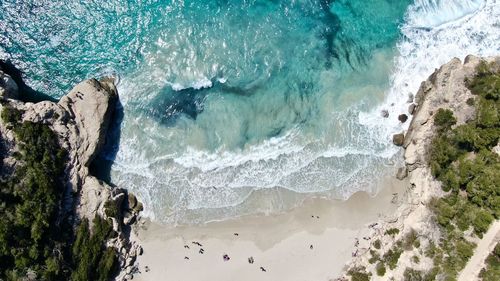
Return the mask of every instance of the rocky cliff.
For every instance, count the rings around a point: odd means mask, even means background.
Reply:
[[[66,95],[57,102],[45,101],[34,103],[18,101],[19,89],[15,81],[6,73],[0,69],[0,112],[6,107],[17,109],[21,114],[21,122],[28,121],[45,124],[57,135],[60,146],[68,152],[64,183],[66,187],[63,207],[60,215],[72,216],[75,224],[84,218],[88,218],[90,222],[96,214],[113,220],[113,229],[118,233],[117,237],[108,241],[108,245],[116,248],[119,254],[119,265],[121,270],[117,280],[125,280],[131,276],[126,274],[135,270],[134,264],[136,256],[142,252],[141,247],[134,241],[130,240],[130,228],[128,224],[133,223],[136,217],[142,208],[133,195],[129,195],[125,190],[110,186],[89,173],[89,166],[100,151],[106,140],[106,134],[119,98],[113,79],[105,78],[100,80],[92,79],[87,80],[77,85]],[[12,126],[0,121],[0,136],[3,158],[2,173],[9,173],[19,164],[14,156],[18,149]],[[105,204],[109,201],[113,201],[119,208],[119,214],[113,217],[106,215]]]
[[[433,138],[437,135],[438,127],[435,123],[435,116],[438,110],[450,110],[456,118],[453,128],[471,122],[477,118],[475,103],[478,99],[477,95],[473,95],[467,86],[467,81],[475,76],[482,61],[493,67],[493,71],[498,72],[500,68],[500,57],[486,58],[482,59],[471,55],[465,58],[463,64],[460,59],[455,58],[435,71],[426,81],[422,82],[413,102],[409,108],[409,112],[413,117],[407,131],[394,135],[393,143],[404,148],[404,166],[397,172],[397,178],[403,180],[407,200],[393,216],[382,218],[379,222],[369,225],[372,230],[372,237],[363,245],[359,255],[355,257],[348,265],[352,274],[368,274],[371,280],[406,280],[407,276],[416,272],[420,274],[427,272],[428,277],[432,275],[433,260],[426,256],[422,256],[422,250],[434,247],[440,240],[440,230],[435,219],[436,215],[430,207],[433,198],[441,198],[449,193],[444,192],[441,187],[441,182],[435,179],[431,172],[430,161],[430,154]],[[409,237],[419,241],[419,247],[414,248],[410,246],[403,250],[400,246],[408,241]],[[413,272],[405,270],[412,267]],[[346,275],[338,280],[345,280]],[[375,247],[373,241],[378,241]],[[382,262],[377,261],[384,260],[386,265]],[[388,266],[391,261],[395,263]]]

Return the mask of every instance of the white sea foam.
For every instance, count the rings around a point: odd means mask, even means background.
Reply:
[[[163,222],[192,222],[219,219],[256,212],[285,209],[298,204],[303,196],[325,196],[331,198],[345,199],[359,190],[374,192],[372,178],[388,171],[385,166],[390,165],[399,149],[390,144],[392,134],[405,129],[409,122],[402,124],[395,118],[402,113],[407,113],[409,93],[415,94],[420,84],[437,67],[455,57],[464,58],[468,53],[484,56],[497,54],[499,50],[500,34],[499,27],[500,9],[496,0],[480,1],[476,0],[460,1],[417,0],[408,8],[405,24],[401,26],[402,38],[397,44],[397,51],[390,86],[383,104],[368,112],[357,113],[360,109],[344,110],[339,114],[326,114],[336,99],[328,100],[321,109],[322,118],[310,122],[319,122],[320,133],[309,128],[313,132],[307,135],[303,128],[295,128],[282,135],[265,140],[246,144],[238,149],[228,149],[223,145],[215,150],[199,148],[196,144],[207,141],[203,122],[188,120],[177,128],[166,128],[149,119],[127,120],[123,127],[129,131],[126,136],[134,136],[134,126],[146,134],[121,140],[120,152],[113,168],[119,175],[116,179],[118,185],[126,186],[139,194],[146,208],[146,214]],[[200,72],[183,76],[179,81],[196,81],[183,83],[177,81],[170,84],[174,90],[211,87],[213,83]],[[177,134],[195,140],[193,146],[187,145],[188,140],[176,138]],[[207,73],[208,77],[216,77],[218,72],[211,67]],[[389,110],[390,118],[383,118],[379,112],[383,109]],[[224,106],[214,109],[215,113],[224,114]],[[153,74],[164,82],[165,73]],[[214,115],[210,115],[208,119],[215,123]],[[134,87],[132,83],[121,87]],[[305,108],[311,104],[299,104]],[[226,79],[220,78],[219,82],[224,83]]]

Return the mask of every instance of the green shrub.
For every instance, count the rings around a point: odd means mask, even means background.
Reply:
[[[374,241],[373,245],[375,249],[381,249],[381,243],[380,239],[378,239]]]
[[[113,232],[111,223],[97,215],[96,215],[93,221],[93,231],[90,233],[89,223],[87,219],[82,220],[76,232],[76,239],[72,249],[73,257],[73,262],[76,268],[70,277],[74,281],[97,280],[108,281],[116,273],[117,267],[117,255],[115,249],[105,247],[104,242],[108,239],[117,235]]]
[[[20,112],[5,105],[2,111],[2,120],[17,124],[13,128],[20,152],[17,157],[20,164],[12,175],[5,181],[0,182],[0,211],[3,215],[0,221],[0,272],[0,279],[10,276],[24,276],[29,268],[38,276],[50,280],[63,278],[63,256],[56,253],[63,253],[66,239],[71,235],[70,231],[61,228],[65,222],[57,225],[53,222],[56,218],[64,189],[61,179],[63,175],[66,156],[66,152],[60,148],[57,137],[47,125],[29,122],[20,123]]]
[[[466,104],[470,106],[473,106],[475,104],[474,99],[475,98],[469,98],[466,100]]]
[[[429,258],[433,258],[436,254],[439,249],[436,246],[434,242],[430,241],[428,246],[424,252],[424,255]]]
[[[370,256],[369,263],[372,264],[378,261],[380,257],[380,256],[376,251],[370,250],[371,258]]]
[[[434,176],[438,177],[446,172],[452,162],[458,159],[463,152],[454,145],[453,140],[449,137],[445,135],[438,135],[432,140],[430,150],[430,164],[431,170]]]
[[[477,73],[474,78],[467,81],[467,85],[473,94],[481,96],[483,98],[497,101],[500,97],[500,77],[499,73],[492,71],[492,67],[485,62],[482,62],[477,69]]]
[[[418,264],[420,262],[420,258],[417,256],[415,254],[412,258],[412,262]]]
[[[19,163],[13,175],[4,180],[0,180],[0,212],[2,216],[0,223],[0,280],[24,280],[28,270],[36,274],[38,280],[109,280],[116,271],[116,251],[105,247],[104,242],[110,237],[116,235],[112,230],[110,223],[97,216],[94,220],[94,227],[92,233],[86,220],[77,229],[77,233],[73,236],[72,225],[65,217],[58,221],[62,196],[65,190],[62,180],[67,159],[65,150],[61,149],[56,135],[47,125],[30,122],[21,122],[21,112],[8,106],[4,106],[1,115],[3,121],[14,124],[13,129],[19,151],[15,156]]]
[[[387,230],[386,229],[385,234],[388,235],[394,236],[398,234],[399,234],[400,230],[396,228],[391,228]]]
[[[383,262],[379,262],[376,266],[376,272],[378,276],[384,276],[386,272],[386,268]]]
[[[108,217],[113,218],[118,218],[120,215],[120,208],[115,201],[111,200],[110,200],[105,203],[105,212]]]
[[[403,239],[403,248],[408,251],[413,249],[414,246],[418,244],[419,245],[418,235],[416,231],[413,229],[411,229],[405,236]]]
[[[383,259],[384,261],[391,270],[395,269],[397,265],[398,261],[400,257],[403,252],[403,250],[397,247],[393,247],[395,248],[391,249],[384,254]]]
[[[480,279],[481,277],[483,281],[495,281],[500,280],[500,243],[497,243],[495,248],[493,252],[488,256],[485,262],[485,268],[482,269],[479,275]]]
[[[404,281],[423,281],[424,279],[424,275],[422,271],[420,271],[410,268],[406,268],[403,275]]]
[[[461,240],[456,243],[456,251],[460,259],[465,262],[468,261],[473,254],[473,249],[475,248],[475,244],[467,241],[465,240]]]
[[[425,281],[433,281],[437,280],[436,278],[439,273],[439,267],[435,266],[433,268],[426,273],[423,279]]]
[[[488,212],[484,210],[479,210],[476,214],[476,215],[473,221],[474,232],[482,237],[482,234],[486,232],[488,230],[489,226],[494,219],[494,217]]]
[[[366,268],[362,267],[355,267],[348,270],[347,275],[351,276],[351,280],[354,281],[369,281],[370,279],[371,274],[366,272]]]
[[[8,105],[4,105],[1,113],[1,117],[4,123],[7,124],[15,124],[21,120],[22,115],[22,111]]]
[[[489,100],[484,99],[480,99],[480,100],[477,106],[477,125],[482,128],[492,128],[498,126],[499,120],[499,110],[497,102]]]
[[[434,117],[434,123],[437,127],[439,131],[444,131],[448,130],[454,125],[455,125],[457,120],[454,116],[452,111],[448,109],[445,109],[439,108]]]

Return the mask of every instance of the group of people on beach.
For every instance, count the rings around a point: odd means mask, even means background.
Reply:
[[[203,245],[197,241],[192,241],[191,243],[196,246],[200,247],[198,253],[200,254],[204,254],[206,250],[202,249]],[[222,256],[223,261],[226,262],[230,261],[231,257],[227,254],[225,252]],[[247,259],[249,264],[254,264],[255,260],[253,256],[251,256]],[[260,270],[263,272],[267,272],[267,269],[262,266],[260,266]],[[316,215],[311,215],[311,218],[319,219],[320,217]],[[190,245],[185,244],[184,247],[186,249],[191,249]],[[309,245],[310,251],[314,249],[313,243]],[[185,256],[184,259],[186,260],[190,260],[189,256]],[[234,236],[239,236],[239,233],[234,232],[236,233],[233,233]],[[357,255],[357,250],[356,253],[353,253],[353,256]],[[356,241],[356,244],[359,244],[359,241]]]
[[[199,254],[204,254],[205,250],[201,247],[203,247],[203,245],[197,241],[192,241],[191,243],[196,246],[200,247],[199,251]],[[228,254],[223,254],[222,259],[226,262],[230,260],[230,258]],[[248,263],[252,265],[255,261],[252,255],[248,259]],[[263,272],[267,272],[267,270],[262,266],[260,266],[260,270]],[[186,249],[191,249],[191,247],[190,246],[186,244],[184,247]],[[185,256],[184,258],[185,260],[189,260],[191,259],[187,256]],[[232,234],[235,236],[239,236],[239,234],[237,233]],[[311,248],[312,250],[312,246],[311,244]]]

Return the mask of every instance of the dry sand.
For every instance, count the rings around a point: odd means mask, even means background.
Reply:
[[[147,223],[138,232],[138,237],[145,253],[137,259],[140,272],[133,277],[137,280],[168,280],[185,281],[194,280],[198,281],[207,280],[285,280],[289,281],[330,280],[339,277],[345,264],[350,260],[354,252],[366,250],[369,241],[362,238],[370,236],[375,230],[369,226],[372,222],[394,215],[399,205],[406,201],[405,194],[406,181],[391,180],[386,181],[378,195],[371,197],[365,193],[354,194],[350,199],[344,202],[319,199],[311,199],[300,207],[283,214],[266,216],[254,216],[196,226],[170,227]],[[222,260],[225,253],[230,257],[229,261]],[[253,257],[255,261],[252,265],[248,261],[248,257]],[[201,243],[202,247],[195,245],[193,241]],[[199,253],[200,248],[204,248],[204,254]],[[399,199],[394,202],[395,192]],[[266,272],[261,271],[260,266],[265,268]],[[360,243],[356,247],[356,238]]]

